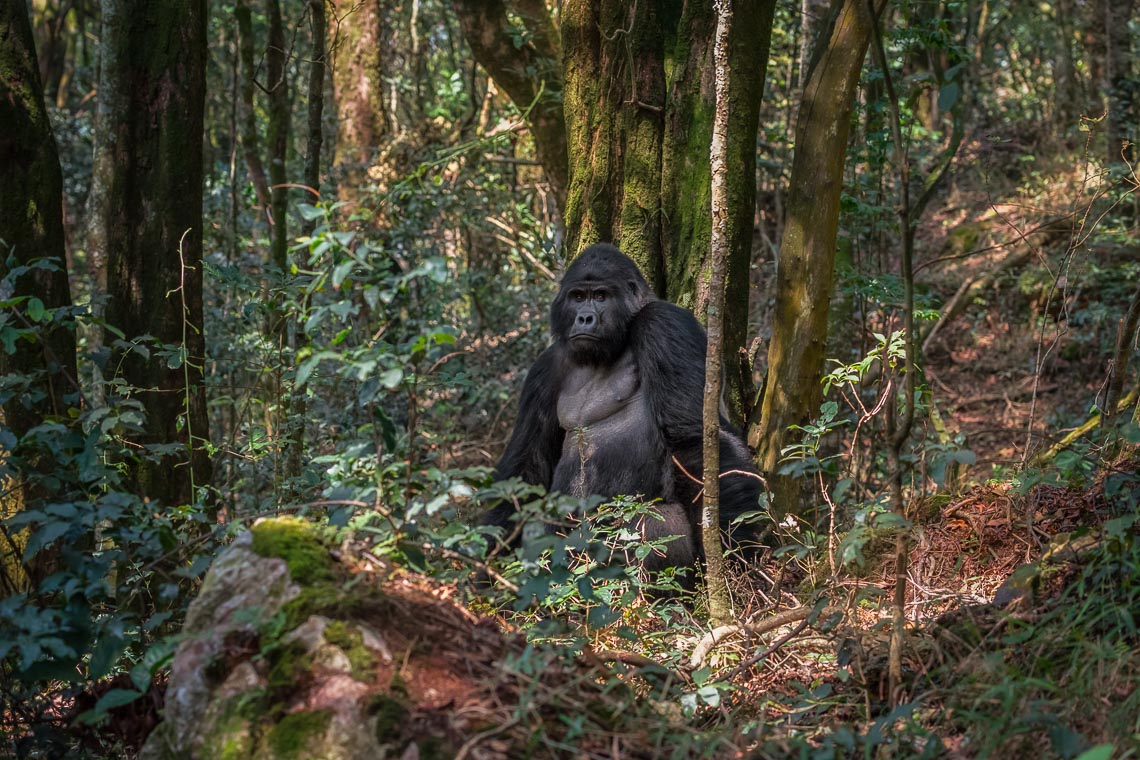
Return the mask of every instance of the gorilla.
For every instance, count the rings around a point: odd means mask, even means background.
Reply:
[[[662,555],[651,555],[642,566],[651,572],[667,567],[692,568],[701,560],[700,522],[703,469],[702,412],[705,377],[706,334],[690,311],[655,298],[634,262],[610,244],[595,244],[584,251],[567,270],[550,310],[551,343],[526,375],[516,425],[496,471],[496,480],[514,478],[573,496],[638,496],[647,501],[657,500],[656,515],[647,516],[640,528],[646,541],[677,535]],[[758,508],[761,485],[743,440],[722,416],[720,438],[720,521],[726,535],[735,517]],[[516,506],[503,501],[484,514],[483,524],[509,528]],[[737,529],[736,542],[743,538],[746,527]]]

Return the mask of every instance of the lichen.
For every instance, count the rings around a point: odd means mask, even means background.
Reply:
[[[292,713],[284,716],[266,735],[266,741],[275,758],[286,760],[311,756],[308,751],[312,746],[314,738],[321,739],[327,730],[331,717],[331,712],[327,710],[318,710]]]

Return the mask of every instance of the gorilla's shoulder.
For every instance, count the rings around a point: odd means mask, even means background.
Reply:
[[[654,329],[660,329],[662,325],[673,325],[679,328],[695,329],[699,331],[703,331],[692,312],[684,308],[664,300],[654,300],[646,304],[636,315],[636,319],[644,325],[654,325]]]
[[[640,354],[647,351],[664,360],[668,358],[678,361],[687,361],[698,358],[703,364],[705,348],[705,332],[689,310],[668,302],[655,300],[645,305],[635,316],[632,327],[632,342],[635,350]]]

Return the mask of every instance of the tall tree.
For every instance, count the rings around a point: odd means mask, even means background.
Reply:
[[[732,0],[716,0],[717,15],[714,48],[714,69],[716,96],[710,152],[711,193],[710,296],[708,309],[705,390],[702,412],[703,440],[703,484],[704,498],[701,516],[703,550],[706,561],[705,573],[710,616],[715,623],[724,624],[732,617],[726,576],[720,527],[720,396],[722,368],[724,290],[728,255],[727,140],[729,117],[729,84],[732,74],[728,61],[728,43],[733,17]]]
[[[768,358],[768,370],[760,424],[750,437],[750,443],[759,447],[759,464],[767,476],[776,513],[802,512],[804,507],[797,480],[778,474],[782,450],[787,443],[789,426],[805,424],[817,415],[822,397],[821,381],[824,367],[844,165],[854,96],[874,26],[868,0],[834,0],[826,28],[820,38],[806,81],[796,125],[794,154],[786,209],[787,219],[777,272],[776,299]],[[886,0],[873,0],[877,15]]]
[[[172,351],[119,351],[108,366],[118,368],[146,409],[147,420],[137,442],[151,447],[138,464],[137,482],[141,495],[173,505],[191,501],[193,486],[207,485],[210,478],[205,392],[202,382],[205,349],[202,328],[202,154],[206,51],[206,0],[172,0],[160,4],[141,0],[103,0],[102,9],[100,108],[94,181],[104,187],[100,205],[93,210],[106,249],[107,322],[130,338],[149,334]]]
[[[65,255],[62,209],[62,176],[55,142],[45,106],[27,7],[22,1],[0,4],[0,124],[0,163],[4,168],[4,180],[0,184],[0,278],[12,289],[0,295],[0,301],[6,302],[0,312],[0,379],[4,391],[3,426],[15,438],[4,442],[20,476],[19,506],[27,506],[36,499],[50,495],[44,484],[59,481],[56,453],[50,444],[40,446],[37,436],[26,436],[33,428],[48,420],[68,424],[78,396],[75,339],[69,325],[56,310],[71,306]],[[54,571],[55,552],[43,551],[26,564],[27,580],[35,583]],[[35,477],[36,473],[48,475],[48,479]]]

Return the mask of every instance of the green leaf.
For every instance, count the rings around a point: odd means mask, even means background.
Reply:
[[[349,259],[338,264],[333,273],[332,278],[332,284],[334,288],[339,288],[346,278],[351,274],[356,263],[353,259]]]
[[[126,641],[121,637],[115,634],[106,634],[100,638],[93,650],[88,665],[88,677],[95,680],[105,677],[116,663],[126,646]]]
[[[99,721],[111,710],[132,703],[143,695],[141,691],[124,689],[112,689],[100,698],[93,709],[82,714],[78,718],[79,723],[91,724]]]
[[[300,214],[305,221],[312,221],[323,218],[325,212],[321,208],[308,204],[300,203],[297,207]]]
[[[956,82],[949,82],[942,87],[938,99],[939,108],[944,111],[950,111],[958,101],[960,94],[960,85]]]
[[[714,686],[703,686],[697,693],[702,702],[711,707],[717,707],[720,703],[720,691]]]
[[[1113,744],[1106,743],[1091,748],[1078,755],[1075,760],[1111,760],[1115,748]]]
[[[392,390],[398,387],[404,376],[403,370],[399,368],[393,368],[382,373],[378,380],[385,389]]]
[[[27,301],[26,313],[29,320],[33,322],[38,322],[42,320],[46,312],[45,306],[39,298],[32,297]]]
[[[24,549],[23,558],[27,560],[35,556],[40,550],[56,541],[67,533],[71,526],[68,522],[59,521],[45,524],[33,533],[28,539]]]

